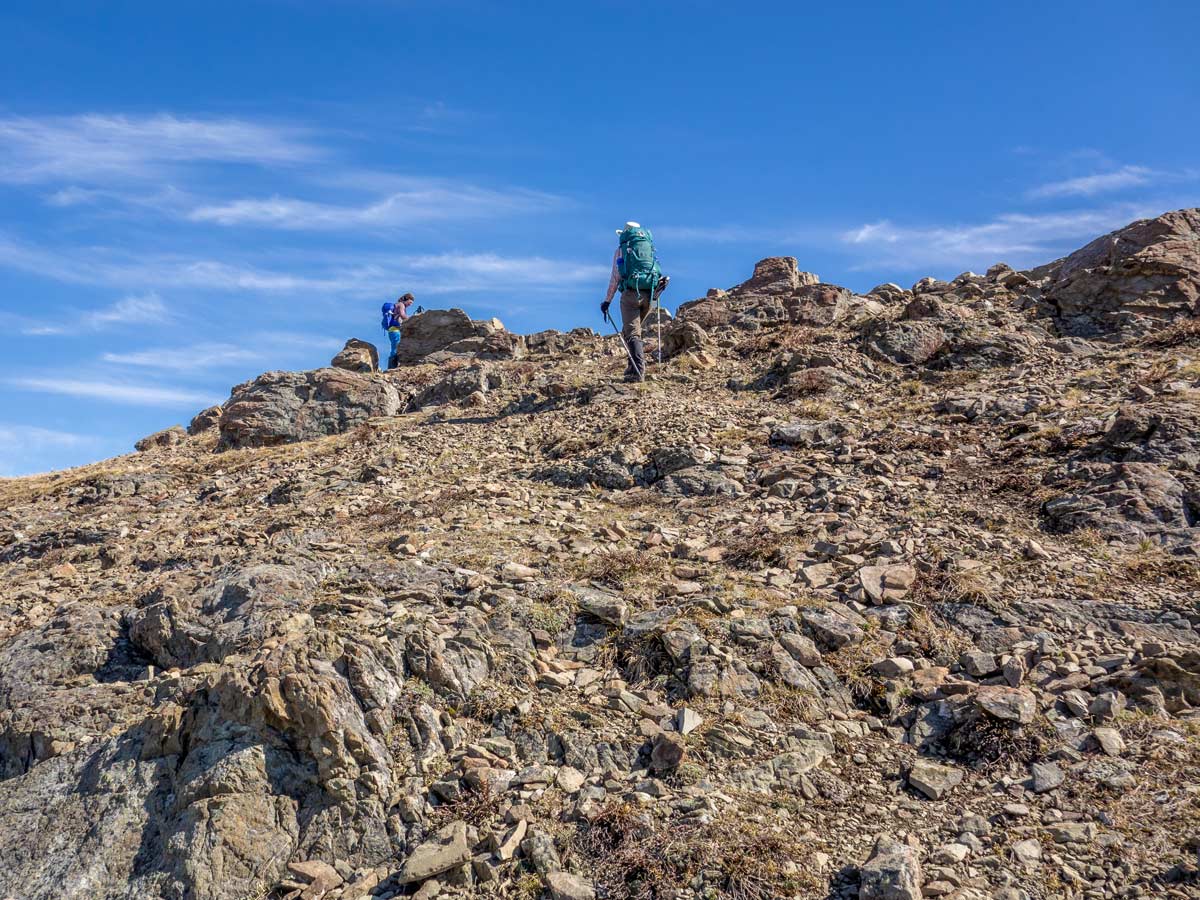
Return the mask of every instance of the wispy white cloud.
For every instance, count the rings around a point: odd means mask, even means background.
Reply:
[[[62,324],[31,321],[21,327],[21,333],[30,336],[44,336],[59,335],[79,330],[92,331],[120,325],[146,325],[167,322],[170,317],[167,307],[156,293],[150,293],[140,296],[129,296],[121,299],[109,306],[89,311],[84,308],[73,307],[69,313],[70,322]]]
[[[327,255],[309,254],[300,262],[265,267],[236,260],[198,259],[177,255],[142,255],[135,258],[113,248],[91,247],[65,253],[0,237],[0,266],[68,283],[137,290],[188,288],[218,292],[249,292],[267,294],[318,294],[353,297],[392,292],[398,283],[431,294],[459,291],[524,287],[541,289],[606,279],[609,267],[540,257],[513,257],[487,253],[456,253],[398,256],[357,253]]]
[[[342,348],[342,342],[327,336],[280,331],[254,333],[248,336],[243,344],[227,342],[202,342],[189,344],[184,351],[179,347],[157,347],[127,352],[106,352],[99,357],[103,363],[127,368],[185,372],[189,373],[242,366],[255,363],[263,365],[278,364],[280,360],[287,360],[310,356],[314,353],[333,353]]]
[[[30,450],[47,447],[77,447],[95,443],[95,438],[91,436],[27,425],[0,424],[0,452],[16,449]]]
[[[111,306],[83,315],[83,322],[90,327],[102,327],[119,324],[140,324],[161,323],[170,318],[167,307],[155,292],[139,296],[129,296],[121,299]]]
[[[1029,197],[1037,199],[1065,197],[1088,197],[1135,187],[1148,185],[1161,178],[1164,174],[1143,166],[1127,165],[1113,171],[1088,175],[1052,182],[1035,187],[1028,192]]]
[[[186,216],[192,221],[231,226],[255,226],[289,230],[333,230],[407,226],[420,223],[469,219],[539,211],[560,204],[561,199],[553,195],[520,189],[496,190],[439,179],[404,178],[392,177],[390,192],[357,205],[335,204],[278,196],[265,199],[246,199],[195,208]]]
[[[344,274],[327,277],[290,271],[274,271],[243,262],[193,258],[178,254],[141,254],[135,257],[118,249],[94,246],[62,250],[52,249],[0,236],[0,267],[26,272],[64,283],[137,290],[177,287],[221,291],[283,292],[300,290],[333,292],[342,291],[357,280]]]
[[[323,352],[340,350],[343,346],[343,342],[325,335],[300,333],[289,331],[270,331],[256,333],[251,339],[255,345],[267,345],[298,352],[315,351]]]
[[[861,268],[889,265],[909,271],[929,266],[984,267],[1001,260],[1022,266],[1046,262],[1101,234],[1123,226],[1133,220],[1159,214],[1162,209],[1130,204],[1102,208],[1042,214],[1009,213],[978,224],[905,226],[884,219],[842,232],[840,239],[845,248],[867,256]]]
[[[61,395],[133,405],[172,407],[213,405],[221,400],[212,395],[186,389],[134,383],[120,383],[108,381],[46,377],[21,377],[7,379],[6,383],[20,390]]]
[[[178,117],[166,114],[147,116],[86,114],[77,116],[0,118],[0,182],[33,183],[54,181],[83,182],[154,179],[176,164],[213,162],[264,164],[298,163],[317,159],[321,154],[300,129],[230,118],[212,119]]]
[[[121,353],[106,352],[100,357],[103,362],[121,366],[190,372],[232,366],[263,359],[263,351],[226,343],[202,342],[180,347],[164,347]]]
[[[562,197],[519,188],[492,189],[464,181],[363,170],[344,163],[332,145],[320,146],[315,132],[294,125],[257,122],[244,119],[86,114],[55,117],[0,117],[0,183],[53,186],[42,198],[51,207],[151,213],[200,224],[311,231],[401,227],[440,221],[467,220],[545,210],[565,203]],[[213,164],[289,165],[295,178],[294,195],[216,199],[203,167]],[[313,190],[339,198],[333,202],[313,195]],[[185,186],[162,181],[168,175]]]

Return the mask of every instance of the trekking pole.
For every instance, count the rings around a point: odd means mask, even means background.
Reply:
[[[658,294],[653,293],[653,288],[652,293],[656,315],[657,335],[657,344],[656,348],[657,362],[661,365],[663,360],[662,329],[662,313],[661,302]]]
[[[637,367],[627,343],[620,331],[617,327],[615,322],[607,312],[604,315],[605,320],[609,322],[612,326],[628,356],[630,361],[630,365],[636,370]]]
[[[662,316],[661,295],[670,282],[670,276],[662,276],[656,286],[651,289],[652,307],[656,314],[657,342],[656,354],[658,363],[661,365],[663,358],[662,329]]]

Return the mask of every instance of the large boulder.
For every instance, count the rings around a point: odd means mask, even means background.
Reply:
[[[797,260],[793,257],[772,257],[763,259],[756,263],[751,278],[731,289],[730,293],[751,294],[791,294],[801,286],[818,284],[819,279],[815,274],[799,271]]]
[[[496,319],[481,321],[472,320],[463,310],[455,308],[446,310],[430,310],[410,318],[402,325],[402,339],[396,354],[397,364],[402,365],[441,361],[429,358],[443,350],[453,355],[466,355],[485,348],[487,338],[504,330],[503,324]]]
[[[924,364],[936,356],[946,345],[946,335],[937,325],[927,321],[898,321],[890,323],[883,323],[869,330],[866,341],[866,350],[878,359],[907,366]]]
[[[499,330],[493,331],[481,337],[471,338],[456,342],[443,349],[440,353],[429,357],[426,361],[441,361],[440,354],[444,354],[444,358],[468,356],[477,359],[497,360],[506,359],[522,359],[526,354],[526,344],[524,336],[508,332],[501,325]],[[498,320],[492,319],[492,323],[499,324]]]
[[[706,331],[726,325],[748,330],[808,320],[813,317],[824,322],[839,317],[838,302],[842,289],[826,286],[830,291],[810,291],[820,283],[817,275],[799,270],[794,257],[771,257],[759,261],[755,266],[753,276],[727,291],[712,290],[707,297],[681,304],[677,311],[677,320],[693,323]]]
[[[795,291],[788,306],[790,318],[793,323],[822,327],[830,326],[841,320],[847,313],[851,296],[850,291],[840,286],[829,284],[819,283],[803,285]]]
[[[783,424],[776,427],[771,431],[771,443],[803,449],[838,449],[844,445],[848,435],[852,435],[854,428],[842,422],[830,420],[831,421],[803,421]]]
[[[662,353],[665,360],[683,353],[703,350],[709,343],[708,336],[700,326],[691,321],[680,321],[671,324],[663,333],[662,340]]]
[[[1149,538],[1183,551],[1189,548],[1200,548],[1200,495],[1190,490],[1170,472],[1153,463],[1131,462],[1127,463],[1088,463],[1066,473],[1052,473],[1047,479],[1047,484],[1067,486],[1069,492],[1052,498],[1044,504],[1043,511],[1050,525],[1057,530],[1092,528],[1109,537],[1134,542]]]
[[[1170,405],[1138,405],[1123,407],[1113,419],[1110,426],[1101,439],[1101,445],[1119,461],[1156,463],[1169,469],[1200,474],[1200,409],[1191,408],[1185,403]]]
[[[595,332],[589,328],[577,328],[565,333],[550,329],[521,337],[527,353],[531,355],[550,355],[570,350],[596,336]]]
[[[1095,240],[1064,259],[1055,270],[1046,289],[1046,298],[1054,305],[1061,328],[1066,334],[1084,336],[1109,333],[1140,334],[1186,316],[1200,315],[1200,209],[1192,208],[1170,212],[1156,218],[1138,221]]]
[[[403,407],[397,388],[387,380],[335,368],[325,368],[304,372],[269,372],[234,388],[220,419],[220,445],[222,449],[271,446],[307,440],[344,432],[374,417],[396,415]]]
[[[690,323],[702,329],[710,329],[730,324],[732,317],[732,313],[726,304],[716,297],[707,297],[698,300],[690,301],[681,305],[677,310],[677,324]]]
[[[922,889],[923,876],[919,859],[913,847],[885,835],[878,838],[870,858],[860,869],[860,879],[859,900],[920,900],[924,896]]]
[[[367,374],[379,370],[379,364],[378,351],[374,344],[355,338],[351,338],[346,343],[344,347],[331,361],[331,367]]]
[[[145,437],[135,442],[135,448],[139,453],[158,448],[164,448],[178,445],[185,440],[187,433],[182,426],[176,425]]]

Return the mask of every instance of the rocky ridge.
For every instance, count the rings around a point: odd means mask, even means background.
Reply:
[[[351,341],[326,370],[261,375],[191,423],[139,441],[138,453],[68,472],[0,484],[0,897],[207,900],[487,896],[571,898],[1119,898],[1196,896],[1200,808],[1200,309],[1200,211],[1185,210],[1128,226],[1049,266],[853,292],[801,271],[793,258],[764,259],[747,282],[682,305],[663,331],[665,362],[644,386],[613,383],[624,362],[617,339],[586,331],[519,336],[456,311],[425,312],[406,325],[404,369],[381,373],[367,343]]]

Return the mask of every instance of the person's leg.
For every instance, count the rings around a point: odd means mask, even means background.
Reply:
[[[639,294],[639,334],[643,329],[644,321],[648,316],[652,307],[652,299],[649,293]]]
[[[644,355],[642,339],[642,299],[637,292],[626,290],[621,295],[622,334],[631,358],[631,363],[626,374],[642,380],[645,370]]]
[[[389,330],[388,335],[391,349],[388,361],[388,369],[395,368],[396,364],[396,357],[401,338],[401,332],[398,330]]]

